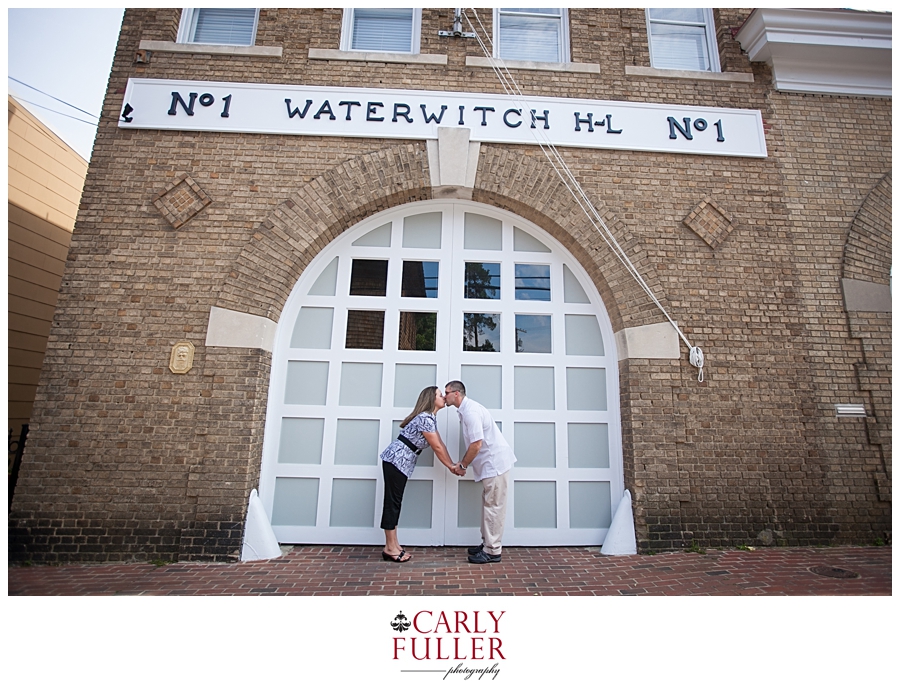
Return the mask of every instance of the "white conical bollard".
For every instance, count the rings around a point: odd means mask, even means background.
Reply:
[[[281,556],[281,550],[261,501],[255,488],[250,495],[241,556],[241,561],[249,561],[276,558]]]
[[[605,555],[635,555],[637,551],[631,497],[630,492],[626,489],[616,511],[600,552]]]

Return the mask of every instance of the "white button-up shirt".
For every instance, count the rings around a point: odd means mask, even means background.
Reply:
[[[478,453],[469,466],[472,470],[475,482],[502,474],[510,469],[517,460],[511,447],[485,407],[465,396],[457,410],[461,425],[466,448],[472,443],[481,440],[482,444]]]

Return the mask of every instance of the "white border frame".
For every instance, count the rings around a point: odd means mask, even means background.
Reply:
[[[259,8],[255,8],[254,20],[251,38],[251,42],[246,46],[229,43],[201,43],[193,40],[198,16],[196,10],[205,8],[183,8],[176,40],[176,43],[195,45],[225,45],[239,47],[250,47],[255,46],[256,37],[259,19]]]
[[[704,70],[696,70],[701,73],[721,73],[721,67],[714,18],[714,14],[712,8],[699,8],[704,12],[705,20],[705,28],[708,45],[708,55],[710,63],[710,68],[708,72]],[[681,23],[695,25],[693,22],[672,22],[657,20],[651,20],[649,13],[649,8],[645,8],[645,17],[649,54],[652,68],[663,69],[669,69],[666,67],[662,67],[655,64],[653,52],[653,43],[651,29],[651,22],[677,24]]]
[[[569,35],[569,21],[568,8],[561,8],[561,40],[560,51],[563,59],[556,62],[546,62],[549,64],[567,64],[571,63],[571,53]],[[501,59],[499,52],[500,48],[499,15],[502,8],[493,8],[493,57],[496,59]],[[547,18],[551,15],[534,13],[520,12],[515,12],[510,14]]]
[[[357,50],[351,47],[352,31],[355,8],[345,8],[343,12],[340,45],[341,51],[353,52],[395,54],[405,54],[416,55],[420,54],[422,9],[420,8],[413,8],[413,21],[410,51],[408,52],[365,50]],[[395,9],[409,9],[400,7]]]

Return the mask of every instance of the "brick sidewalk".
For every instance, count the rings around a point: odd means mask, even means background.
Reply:
[[[379,547],[297,546],[280,559],[230,564],[177,563],[159,567],[149,564],[37,566],[9,566],[8,595],[399,595],[742,595],[891,595],[892,560],[891,547],[771,548],[751,550],[709,550],[704,554],[683,552],[621,557],[602,556],[596,548],[574,547],[542,548],[506,547],[502,563],[479,566],[466,563],[463,549],[448,547],[409,548],[414,560],[405,565],[382,562]]]

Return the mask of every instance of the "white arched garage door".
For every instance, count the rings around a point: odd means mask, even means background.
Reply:
[[[422,388],[461,378],[471,397],[488,407],[516,453],[504,543],[508,545],[596,545],[602,543],[623,491],[617,360],[612,329],[600,297],[582,268],[561,244],[529,222],[507,212],[465,200],[411,203],[373,216],[343,234],[316,257],[295,286],[279,323],[273,360],[259,494],[281,543],[380,544],[384,537],[379,527],[383,486],[378,454],[391,441]],[[479,541],[480,484],[453,476],[426,450],[407,486],[400,524],[401,541],[411,545],[464,545]],[[439,429],[453,457],[463,454],[456,410],[449,406],[438,414]]]

